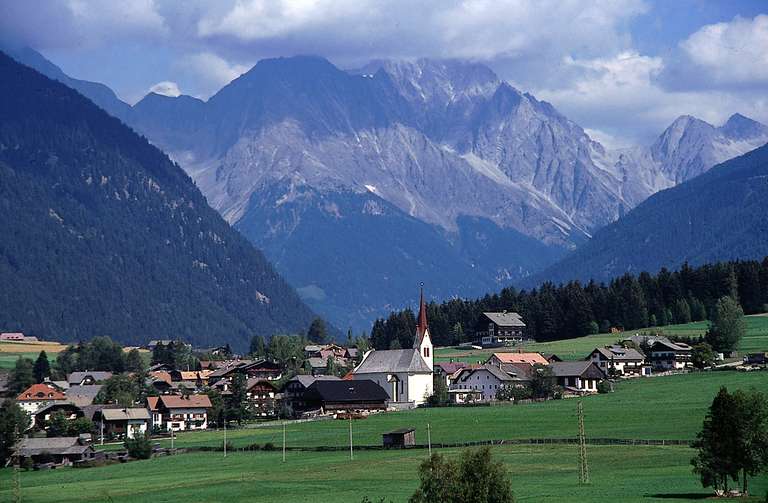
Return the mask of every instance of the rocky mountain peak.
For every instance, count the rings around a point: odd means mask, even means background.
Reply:
[[[734,113],[719,129],[726,137],[737,140],[742,139],[749,139],[761,137],[768,137],[768,126],[765,125],[738,113]]]

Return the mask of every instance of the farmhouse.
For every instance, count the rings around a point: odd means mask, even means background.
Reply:
[[[350,413],[365,413],[378,410],[385,410],[387,401],[389,397],[386,391],[372,380],[358,379],[354,380],[317,380],[306,390],[305,399],[310,408],[318,409],[325,413],[345,412]]]
[[[483,312],[476,328],[476,337],[482,346],[507,345],[512,345],[523,341],[524,337],[524,331],[526,326],[519,314],[515,312],[505,311],[501,312]]]
[[[444,379],[446,386],[450,388],[458,371],[469,366],[463,362],[444,362],[440,363],[436,363],[434,369],[434,376]]]
[[[235,360],[224,366],[218,368],[208,375],[208,381],[215,382],[221,378],[234,376],[236,374],[241,374],[249,378],[256,378],[272,380],[279,380],[282,376],[282,369],[278,363],[262,359],[254,361],[250,360]]]
[[[454,390],[472,390],[480,393],[480,398],[485,401],[495,400],[498,390],[521,384],[520,381],[514,373],[510,373],[504,370],[499,366],[488,364],[480,366],[473,366],[464,368],[458,371],[451,387]]]
[[[92,385],[100,383],[109,379],[113,376],[112,372],[102,371],[84,371],[82,372],[76,372],[70,373],[67,377],[67,381],[70,386],[81,385]]]
[[[93,420],[102,430],[104,435],[110,438],[136,438],[147,433],[151,419],[150,414],[146,408],[104,408],[95,412]]]
[[[69,422],[84,416],[83,410],[79,407],[71,403],[63,402],[58,402],[46,406],[38,410],[33,416],[33,423],[46,429],[47,429],[46,423],[51,420],[54,414],[61,413]]]
[[[29,459],[34,463],[49,462],[59,465],[71,465],[76,462],[94,459],[97,454],[94,448],[83,437],[56,437],[52,438],[22,438],[17,445],[14,453],[23,464],[23,459]]]
[[[651,365],[646,363],[644,355],[636,349],[614,345],[601,348],[597,348],[589,355],[588,359],[597,365],[606,375],[629,376],[646,376],[651,374]]]
[[[598,383],[606,377],[603,373],[592,361],[569,361],[567,362],[553,362],[550,366],[558,384],[569,392],[581,393],[596,392]]]
[[[496,352],[498,353],[493,353],[486,363],[497,366],[504,364],[520,364],[520,363],[532,365],[538,364],[543,365],[548,365],[549,361],[544,356],[539,353],[529,352]]]
[[[287,382],[282,390],[283,400],[291,409],[297,412],[305,411],[309,409],[305,397],[306,390],[317,380],[326,380],[339,381],[340,379],[335,376],[324,376],[296,375]]]
[[[161,415],[160,422],[161,428],[174,431],[206,429],[208,417],[207,414],[212,405],[207,395],[189,395],[185,396],[171,395],[162,395],[156,403],[157,413]]]
[[[398,448],[411,447],[415,446],[415,428],[404,428],[384,433],[382,436],[383,448]]]
[[[254,415],[261,417],[272,417],[276,416],[277,412],[276,402],[277,390],[276,386],[271,382],[264,379],[253,378],[247,380],[246,387],[246,396],[251,405]]]
[[[364,355],[361,363],[353,371],[353,380],[372,380],[386,391],[391,405],[402,407],[411,407],[421,405],[433,391],[433,347],[427,321],[426,308],[422,290],[420,298],[420,305],[413,348],[409,349],[370,351]]]
[[[26,412],[33,415],[44,407],[56,403],[62,403],[66,401],[66,394],[49,383],[33,384],[15,398],[19,406]]]
[[[663,371],[672,370],[684,370],[692,366],[692,348],[689,344],[671,342],[662,340],[658,340],[650,346],[650,359],[655,369]]]

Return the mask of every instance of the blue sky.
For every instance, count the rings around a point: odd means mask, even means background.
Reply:
[[[71,76],[106,83],[125,100],[133,104],[151,89],[170,94],[180,92],[206,98],[263,57],[320,54],[341,67],[357,67],[374,58],[449,57],[483,61],[514,85],[554,104],[560,111],[611,147],[648,142],[679,115],[690,114],[718,124],[736,111],[768,123],[768,3],[764,0],[703,1],[699,0],[424,0],[417,2],[402,0],[134,0],[130,1],[102,0],[0,0],[0,42],[33,46]]]

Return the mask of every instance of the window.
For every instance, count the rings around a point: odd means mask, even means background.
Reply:
[[[430,355],[429,347],[425,347],[424,350],[424,357],[427,357],[427,359]]]

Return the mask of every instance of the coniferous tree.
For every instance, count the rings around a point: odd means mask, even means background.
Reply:
[[[322,344],[326,342],[327,336],[327,331],[325,321],[321,318],[315,318],[310,325],[307,334],[307,338],[311,341],[315,343]]]
[[[138,349],[134,348],[128,352],[126,358],[126,362],[125,366],[127,371],[142,374],[144,373],[146,369],[144,359]]]
[[[736,401],[726,388],[722,387],[714,399],[705,417],[702,429],[693,444],[698,453],[691,461],[695,473],[699,475],[703,487],[710,487],[727,493],[729,485],[729,480],[737,480],[739,469],[739,445],[734,441],[738,436],[738,426],[735,419],[737,406]]]
[[[15,445],[29,426],[30,421],[28,414],[17,405],[14,401],[6,400],[0,404],[0,466],[5,466],[8,459],[12,454]]]
[[[33,368],[34,366],[32,360],[27,358],[19,357],[16,361],[14,368],[10,372],[8,380],[8,390],[12,395],[16,395],[20,393],[36,382]]]
[[[34,364],[33,371],[36,383],[42,383],[46,378],[50,377],[51,373],[51,369],[50,364],[48,360],[46,352],[43,349],[39,354]]]

